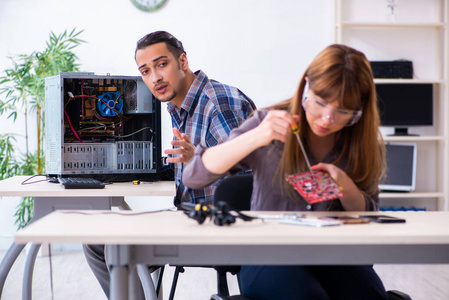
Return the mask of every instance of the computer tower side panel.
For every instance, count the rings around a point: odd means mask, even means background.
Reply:
[[[61,79],[59,75],[45,78],[45,127],[44,131],[45,135],[44,145],[45,153],[45,163],[46,173],[50,175],[56,175],[61,174],[63,161],[62,151],[63,139],[63,130],[64,122],[61,95]]]

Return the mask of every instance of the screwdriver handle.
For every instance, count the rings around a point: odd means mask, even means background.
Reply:
[[[296,124],[292,124],[294,125],[291,125],[291,128],[293,132],[294,135],[295,133],[295,135],[299,133],[299,129],[297,125]]]

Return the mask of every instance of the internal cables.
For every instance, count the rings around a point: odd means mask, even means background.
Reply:
[[[74,95],[70,92],[68,92],[70,98],[64,106],[64,113],[68,124],[72,132],[78,141],[82,143],[84,142],[81,137],[82,135],[95,133],[96,134],[102,134],[113,137],[115,136],[113,133],[121,129],[123,125],[130,118],[124,118],[121,112],[119,115],[117,110],[117,116],[113,118],[106,118],[101,116],[96,110],[96,106],[94,100],[102,102],[105,106],[112,110],[115,110],[115,108],[111,106],[103,100],[95,96],[87,95]],[[89,98],[90,108],[94,116],[100,121],[104,122],[93,122],[97,125],[93,127],[83,128],[79,129],[77,133],[75,129],[67,112],[67,107],[69,103],[76,99],[83,99]],[[112,121],[118,117],[120,121],[118,122]],[[110,123],[109,125],[105,123]]]
[[[151,141],[155,133],[151,127],[144,127],[127,134],[120,134],[119,132],[123,127],[125,123],[132,118],[123,116],[123,106],[121,107],[122,111],[116,110],[110,103],[116,101],[123,101],[120,97],[121,93],[114,93],[115,100],[110,100],[108,105],[106,101],[96,96],[83,94],[79,95],[74,95],[70,92],[67,92],[70,98],[64,106],[64,114],[71,131],[77,140],[82,143],[86,141],[82,139],[87,136],[94,137],[101,137],[102,136],[116,138],[127,138],[146,130],[150,130],[151,134]],[[92,118],[91,120],[86,120],[80,121],[80,128],[76,130],[67,111],[67,106],[76,99],[80,99],[83,101],[89,101]],[[106,108],[110,109],[116,113],[116,116],[112,117],[102,117],[98,111],[95,102],[102,103],[104,104]],[[83,111],[80,115],[84,117],[85,112]]]

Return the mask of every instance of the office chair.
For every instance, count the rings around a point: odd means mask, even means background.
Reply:
[[[239,175],[226,178],[222,181],[216,189],[214,194],[213,203],[215,205],[222,200],[229,204],[234,209],[239,210],[250,210],[250,200],[252,192],[253,176],[250,174],[246,175]],[[217,272],[217,287],[218,295],[229,297],[229,291],[226,276],[227,272],[235,275],[239,274],[240,266],[200,266],[206,268],[214,268]],[[178,279],[180,273],[184,273],[186,266],[175,266],[175,269],[173,279],[169,296],[169,300],[173,300],[175,293]],[[248,300],[242,296],[233,298],[229,298],[235,300]],[[199,267],[197,266],[187,266],[190,267]]]
[[[219,201],[224,201],[233,209],[240,211],[245,210],[250,210],[250,202],[253,186],[253,174],[248,174],[244,175],[239,175],[226,178],[219,184],[215,191],[212,204],[217,205]],[[216,266],[214,267],[217,272],[217,278],[218,294],[212,295],[211,300],[252,300],[248,298],[240,295],[230,296],[227,281],[226,274],[230,273],[239,277],[240,266]],[[239,279],[238,282],[240,284]]]

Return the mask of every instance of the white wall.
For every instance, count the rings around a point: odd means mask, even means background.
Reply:
[[[132,5],[130,0],[79,0],[75,1],[53,0],[0,0],[0,71],[12,67],[6,56],[21,54],[28,54],[35,50],[43,50],[51,30],[57,34],[76,28],[85,30],[80,37],[88,42],[75,49],[81,64],[81,70],[98,74],[127,75],[139,75],[133,58],[136,41],[146,34],[156,30],[167,30],[183,42],[192,70],[202,69],[209,77],[238,87],[255,101],[259,108],[285,99],[292,95],[303,72],[315,55],[327,45],[333,42],[333,0],[282,0],[276,1],[258,0],[169,0],[160,10],[150,13],[141,12]],[[23,133],[23,121],[19,120],[14,126],[1,117],[0,133],[18,132]],[[0,212],[7,216],[12,216],[17,199],[0,198]],[[171,137],[169,117],[163,104],[163,145],[169,146]],[[11,235],[12,219],[1,217],[0,222],[0,235]],[[9,246],[10,241],[0,237],[0,248]],[[32,122],[29,127],[31,136],[35,127]]]
[[[308,1],[226,0],[194,0],[188,1],[170,0],[157,12],[147,13],[137,10],[129,0],[81,0],[77,1],[33,0],[1,0],[0,5],[0,70],[11,66],[5,56],[42,50],[50,32],[60,33],[66,29],[76,28],[86,30],[80,37],[88,42],[75,50],[80,60],[82,71],[91,71],[97,74],[130,75],[138,75],[133,57],[136,41],[145,34],[157,30],[168,30],[184,43],[192,70],[203,69],[209,77],[238,87],[254,100],[256,104],[260,107],[279,101],[291,96],[305,68],[317,52],[333,41],[333,0]],[[168,143],[171,136],[167,135],[164,144]]]

